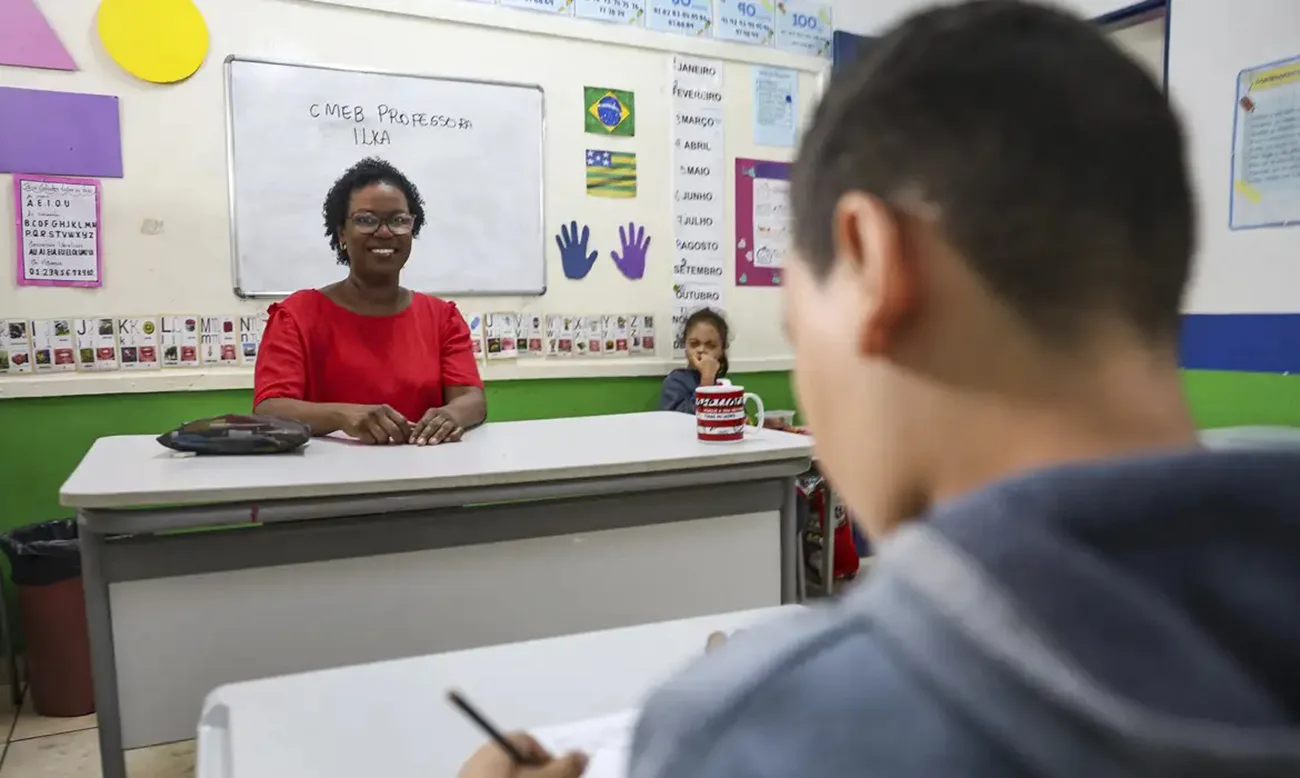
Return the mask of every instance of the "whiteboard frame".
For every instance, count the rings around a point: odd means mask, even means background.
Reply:
[[[235,200],[235,151],[232,86],[233,80],[233,63],[240,62],[371,75],[413,78],[435,81],[532,89],[539,93],[542,107],[541,134],[538,140],[541,177],[539,184],[540,247],[542,258],[542,283],[540,289],[508,290],[495,290],[488,292],[476,292],[452,290],[438,291],[439,295],[447,297],[477,297],[542,296],[546,294],[549,275],[549,258],[546,222],[546,155],[547,117],[546,91],[540,84],[455,77],[310,63],[241,56],[232,53],[224,59],[225,111],[227,166],[228,208],[229,212],[232,283],[233,293],[241,299],[278,299],[287,297],[296,291],[246,293],[241,286],[238,245],[238,225]]]

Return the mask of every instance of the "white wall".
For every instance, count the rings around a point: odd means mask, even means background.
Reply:
[[[1117,29],[1110,33],[1111,38],[1132,57],[1145,67],[1162,85],[1164,78],[1165,35],[1165,17],[1161,15],[1153,19]]]
[[[789,153],[755,147],[750,138],[749,60],[802,68],[802,109],[812,106],[820,62],[773,51],[604,26],[582,22],[446,0],[198,0],[212,34],[206,65],[189,81],[173,86],[147,85],[127,75],[107,57],[93,30],[97,0],[36,0],[82,69],[74,73],[7,68],[0,71],[6,85],[121,96],[125,178],[104,180],[105,287],[98,290],[17,288],[9,272],[0,281],[0,318],[46,318],[83,315],[236,314],[264,308],[265,301],[239,301],[231,291],[222,60],[228,54],[389,70],[541,82],[548,91],[547,234],[572,218],[589,221],[603,253],[614,247],[617,223],[634,213],[660,244],[643,281],[627,281],[605,260],[582,283],[564,280],[558,258],[553,256],[547,297],[461,300],[466,309],[587,314],[653,312],[666,324],[671,276],[666,248],[671,237],[667,71],[673,50],[727,59],[728,155],[779,158]],[[640,195],[634,206],[582,196],[581,151],[589,140],[573,128],[581,111],[581,86],[611,83],[637,91],[639,116]],[[239,387],[250,385],[249,371],[228,368],[147,373],[0,378],[0,396]],[[732,360],[740,370],[783,369],[790,365],[780,323],[778,289],[729,289],[725,301],[737,333]],[[489,378],[663,373],[673,364],[663,331],[658,359],[540,360],[491,364]],[[922,0],[836,0],[837,27],[875,33]],[[1118,34],[1140,59],[1157,60],[1155,28],[1131,29]],[[13,263],[12,218],[0,218],[0,263]],[[1116,0],[1068,0],[1090,16],[1126,5]],[[12,212],[12,186],[0,175],[0,216]],[[144,234],[146,220],[164,225],[159,234]],[[340,6],[361,5],[406,15],[392,15]],[[321,262],[330,261],[322,241]]]
[[[1237,4],[1208,2],[1204,0],[1175,0],[1170,14],[1169,93],[1184,122],[1189,140],[1189,155],[1199,202],[1199,231],[1196,275],[1185,306],[1188,313],[1300,313],[1300,227],[1229,231],[1229,201],[1232,183],[1232,151],[1238,75],[1240,71],[1300,55],[1300,3],[1295,0],[1258,0]]]
[[[833,11],[836,28],[857,34],[878,34],[903,15],[927,4],[924,0],[884,0],[869,3],[862,0],[836,0]],[[1115,27],[1111,33],[1113,39],[1132,56],[1144,65],[1159,79],[1163,80],[1165,38],[1165,23],[1163,14],[1151,19]],[[1090,18],[1128,7],[1130,3],[1117,0],[1061,0],[1062,4]]]
[[[493,378],[665,373],[673,365],[667,328],[671,294],[670,65],[673,50],[726,59],[727,157],[789,158],[793,151],[756,147],[751,136],[751,60],[801,69],[801,108],[812,106],[823,61],[766,49],[687,38],[448,0],[332,0],[441,19],[384,13],[299,0],[198,0],[211,34],[211,49],[203,67],[191,80],[172,86],[150,85],[130,77],[109,59],[93,30],[97,0],[36,0],[82,69],[74,73],[13,68],[0,69],[5,85],[120,95],[125,178],[103,181],[104,287],[99,290],[16,287],[10,270],[0,281],[0,318],[170,314],[239,314],[265,308],[266,301],[241,301],[232,293],[227,186],[223,60],[228,54],[382,70],[540,83],[547,91],[546,224],[550,236],[571,219],[590,223],[603,258],[585,281],[565,280],[553,240],[549,240],[549,289],[545,297],[460,300],[467,311],[589,314],[656,313],[660,322],[658,359],[522,360],[518,363],[492,362],[485,376]],[[639,159],[639,197],[632,202],[586,197],[583,149],[600,140],[582,131],[583,85],[634,89],[639,117],[635,144]],[[149,373],[0,377],[0,396],[250,386],[250,372],[234,367]],[[737,332],[732,363],[740,370],[785,369],[791,364],[779,320],[779,289],[729,289],[723,300]],[[617,245],[617,225],[632,219],[646,225],[655,242],[643,281],[623,279],[607,256]],[[14,246],[10,176],[0,174],[0,264],[12,269]],[[149,219],[164,225],[159,234],[145,234],[141,227]],[[333,262],[323,237],[318,248],[321,263]]]
[[[878,34],[907,14],[934,4],[935,0],[832,0],[834,21],[837,29],[862,35]],[[1133,6],[1132,0],[1045,0],[1058,4],[1087,18],[1095,18]]]

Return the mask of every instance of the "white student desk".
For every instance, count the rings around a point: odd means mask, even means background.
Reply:
[[[636,709],[652,689],[703,653],[708,635],[715,631],[732,632],[775,617],[787,609],[777,608],[726,614],[304,674],[221,687],[208,696],[199,725],[197,778],[356,778],[362,776],[452,778],[466,758],[485,741],[485,736],[444,700],[447,689],[456,688],[504,729],[531,729]]]
[[[791,602],[798,598],[794,477],[810,465],[810,443],[799,436],[765,430],[736,445],[697,443],[693,417],[670,412],[629,415],[487,424],[458,443],[432,447],[368,447],[336,439],[316,439],[298,453],[277,456],[187,457],[170,453],[148,435],[98,439],[60,491],[63,504],[78,509],[104,778],[125,778],[122,750],[189,738],[204,695],[221,683]]]

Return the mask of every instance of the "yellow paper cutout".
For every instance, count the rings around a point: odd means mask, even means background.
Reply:
[[[1262,198],[1262,193],[1256,188],[1244,181],[1239,180],[1235,182],[1235,188],[1238,193],[1253,203],[1258,204]]]
[[[184,80],[196,72],[206,57],[209,45],[209,33],[204,19],[192,0],[102,0],[97,15],[97,28],[99,36],[110,56],[128,72],[140,79],[155,83],[172,83]]]

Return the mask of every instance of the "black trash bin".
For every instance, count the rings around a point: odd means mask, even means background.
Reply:
[[[81,716],[94,712],[93,686],[77,526],[74,520],[60,520],[31,525],[0,535],[0,546],[10,560],[13,580],[18,589],[22,630],[25,642],[30,696],[35,711],[42,716],[63,717]]]

